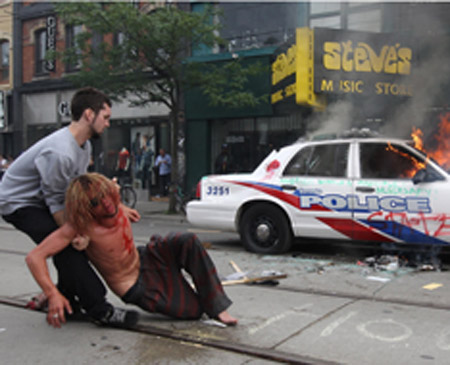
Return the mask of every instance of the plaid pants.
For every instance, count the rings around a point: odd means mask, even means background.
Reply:
[[[158,235],[152,236],[149,243],[145,246],[138,247],[140,258],[140,274],[137,281],[121,299],[126,303],[132,303],[147,311],[161,313],[175,318],[186,319],[197,319],[204,312],[213,318],[230,306],[232,302],[225,294],[214,265],[212,261],[196,235],[189,233],[172,233],[164,238]],[[192,278],[195,287],[195,291],[182,274],[181,269],[185,270]]]

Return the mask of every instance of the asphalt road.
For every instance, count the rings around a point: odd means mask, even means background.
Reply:
[[[88,322],[71,322],[59,330],[47,327],[43,313],[20,308],[16,304],[27,300],[39,290],[25,267],[24,256],[33,245],[27,237],[0,221],[0,274],[0,350],[2,362],[14,364],[42,363],[97,364],[140,364],[144,363],[169,364],[177,363],[214,364],[225,363],[244,364],[295,363],[319,364],[324,363],[355,364],[447,364],[450,353],[450,279],[447,271],[421,271],[419,267],[399,267],[388,270],[361,264],[367,256],[393,253],[391,247],[359,247],[320,241],[298,243],[289,254],[274,256],[252,254],[244,251],[236,234],[201,230],[189,226],[181,216],[170,216],[160,211],[144,212],[143,219],[133,227],[137,245],[145,243],[151,234],[166,234],[171,231],[188,230],[197,233],[208,249],[221,277],[226,277],[236,272],[231,261],[249,276],[257,276],[264,272],[288,274],[278,285],[229,285],[224,288],[234,303],[229,312],[240,319],[239,326],[223,328],[207,321],[177,321],[161,316],[142,312],[140,325],[134,332],[98,327]],[[111,301],[122,306],[120,300],[111,295]]]

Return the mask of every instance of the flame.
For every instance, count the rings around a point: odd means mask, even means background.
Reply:
[[[414,127],[413,126],[413,131],[411,134],[411,136],[414,142],[414,147],[421,151],[424,151],[423,146],[423,133],[421,130]]]
[[[403,175],[406,177],[411,177],[420,169],[425,168],[428,161],[431,157],[447,171],[450,169],[450,112],[439,115],[440,121],[437,134],[434,137],[436,142],[435,146],[429,149],[425,149],[424,146],[423,133],[421,129],[413,127],[412,130],[411,136],[414,143],[414,147],[426,154],[427,158],[425,162],[421,162],[413,158],[410,155],[403,153],[395,148],[389,143],[387,149],[388,149],[405,157],[410,158],[414,166],[407,171],[403,171]]]
[[[402,177],[412,178],[417,171],[426,167],[426,162],[428,161],[423,162],[416,160],[418,159],[413,158],[408,154],[400,151],[396,148],[389,142],[388,141],[388,146],[386,149],[394,152],[408,159],[412,162],[413,166],[413,167],[408,170],[404,171],[403,170]]]
[[[423,140],[423,132],[419,129],[413,127],[413,131],[411,135],[414,142],[414,146],[418,149],[422,151],[426,154],[428,158],[432,158],[438,163],[445,169],[448,170],[450,166],[450,112],[439,115],[440,121],[438,128],[438,133],[434,137],[437,143],[436,146],[431,149],[425,150]]]
[[[445,113],[447,114],[440,115],[440,121],[438,133],[435,138],[437,142],[437,147],[428,154],[443,167],[448,170],[450,166],[450,112]]]

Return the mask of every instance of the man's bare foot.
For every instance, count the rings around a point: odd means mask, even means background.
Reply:
[[[224,324],[233,326],[237,324],[238,322],[238,320],[230,315],[227,311],[223,311],[217,315],[217,319]]]

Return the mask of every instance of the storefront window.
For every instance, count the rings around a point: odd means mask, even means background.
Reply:
[[[306,124],[302,117],[294,114],[289,116],[258,118],[239,119],[227,121],[219,120],[212,122],[211,171],[215,172],[216,168],[215,163],[225,144],[233,162],[232,172],[249,172],[254,170],[259,164],[272,150],[292,143],[305,135]]]

